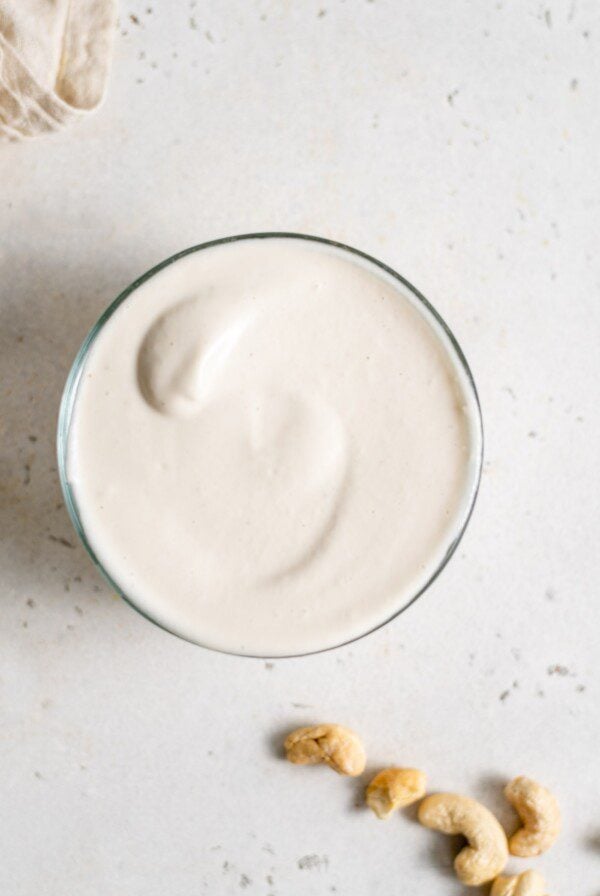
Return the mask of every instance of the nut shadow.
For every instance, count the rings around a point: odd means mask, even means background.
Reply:
[[[431,836],[429,842],[420,852],[419,862],[437,868],[445,890],[449,896],[476,896],[489,893],[489,884],[476,887],[466,887],[457,879],[454,869],[454,860],[463,847],[468,843],[461,835],[451,836],[432,831],[424,831]],[[416,820],[416,807],[415,809],[415,822]]]
[[[584,844],[587,849],[592,852],[600,853],[600,829],[584,838]],[[600,892],[596,895],[600,896]]]
[[[509,837],[519,826],[518,815],[509,803],[504,795],[504,789],[510,778],[509,776],[493,773],[481,777],[477,783],[474,794],[475,798],[488,808],[496,817]]]
[[[347,779],[350,785],[348,799],[346,809],[350,812],[354,812],[358,811],[372,813],[365,801],[365,793],[367,786],[372,779],[381,769],[386,767],[381,764],[367,763],[365,770],[361,775],[354,778]],[[373,815],[374,821],[381,821]]]
[[[421,851],[421,861],[439,869],[440,874],[450,881],[457,882],[454,870],[454,861],[459,852],[466,844],[465,838],[459,835],[451,836],[434,831],[425,830],[428,840]]]
[[[266,736],[266,744],[268,751],[273,758],[280,760],[286,760],[286,755],[284,747],[284,742],[288,734],[298,728],[303,727],[307,727],[315,723],[311,719],[305,720],[294,718],[290,718],[288,722],[279,726]]]

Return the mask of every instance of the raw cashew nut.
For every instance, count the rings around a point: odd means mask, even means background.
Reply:
[[[358,736],[348,728],[334,724],[323,724],[316,726],[297,729],[288,735],[284,744],[288,760],[293,763],[303,765],[324,762],[340,774],[351,776],[358,776],[364,771],[366,760],[365,750]]]
[[[463,848],[456,857],[454,864],[457,876],[464,885],[476,886],[493,880],[504,868],[508,855],[506,835],[494,815],[485,807],[471,798],[451,793],[439,793],[425,798],[419,808],[418,816],[420,823],[429,828],[453,835],[462,834],[470,844]]]
[[[415,802],[424,796],[426,787],[426,775],[421,770],[410,768],[387,768],[378,773],[369,784],[366,790],[366,803],[380,819],[386,819],[398,808],[407,806]]]
[[[497,877],[491,889],[490,896],[543,896],[547,893],[545,881],[542,875],[538,872],[532,870],[528,870],[520,874],[512,876],[501,876]]]
[[[561,828],[561,816],[558,802],[551,792],[533,780],[523,776],[519,776],[511,781],[504,790],[505,796],[518,813],[524,825],[509,838],[509,849],[512,855],[522,857],[532,857],[547,851],[557,838]]]

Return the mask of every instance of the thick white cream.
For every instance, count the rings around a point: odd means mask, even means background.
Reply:
[[[67,474],[88,540],[113,581],[144,612],[180,635],[216,649],[265,656],[305,653],[340,644],[374,628],[396,613],[424,587],[453,545],[467,517],[480,473],[481,432],[475,394],[444,330],[407,287],[373,263],[323,243],[292,238],[254,238],[215,246],[187,255],[153,275],[128,296],[99,331],[81,371],[69,436]]]

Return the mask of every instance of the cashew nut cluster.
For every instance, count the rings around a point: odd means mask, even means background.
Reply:
[[[509,839],[509,849],[511,854],[521,857],[531,857],[546,852],[558,837],[561,827],[561,817],[559,805],[553,794],[544,787],[530,778],[519,776],[512,780],[506,787],[504,791],[506,798],[516,810],[524,824]]]
[[[501,876],[497,877],[491,889],[490,896],[546,896],[547,891],[545,881],[543,877],[540,873],[533,870],[529,870],[520,874],[512,876]]]
[[[316,726],[297,729],[288,735],[284,744],[288,760],[293,763],[303,765],[325,763],[340,774],[355,777],[364,771],[366,763],[366,756],[364,748],[358,736],[349,729],[337,724],[322,724]]]
[[[426,789],[426,776],[424,772],[413,768],[386,768],[378,773],[369,784],[366,790],[366,803],[380,819],[387,819],[396,809],[410,805],[423,797]]]
[[[462,835],[468,842],[455,857],[454,866],[458,879],[467,886],[477,886],[494,881],[489,896],[546,896],[546,885],[542,875],[533,869],[511,876],[501,876],[510,853],[522,857],[530,857],[545,852],[554,843],[561,829],[560,810],[555,796],[540,784],[524,776],[519,776],[510,781],[503,793],[519,815],[523,824],[508,841],[505,832],[493,814],[476,800],[455,793],[437,793],[424,798],[418,808],[418,819],[423,826],[451,835]],[[302,765],[325,763],[340,774],[355,777],[361,775],[366,766],[366,755],[361,740],[352,730],[337,724],[323,724],[296,729],[287,736],[284,744],[288,761]],[[426,774],[415,768],[389,767],[376,774],[366,788],[365,801],[379,819],[387,819],[396,809],[410,805],[424,797],[426,789]]]
[[[508,857],[508,847],[505,833],[494,815],[484,806],[471,798],[451,793],[438,793],[424,799],[419,808],[418,816],[420,823],[429,828],[453,835],[462,834],[468,841],[468,845],[462,849],[456,857],[454,864],[456,873],[460,881],[467,886],[477,886],[493,880],[503,869]]]

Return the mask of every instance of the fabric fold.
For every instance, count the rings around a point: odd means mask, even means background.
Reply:
[[[115,29],[116,0],[0,0],[0,139],[13,141],[59,130],[96,109],[104,98]]]

